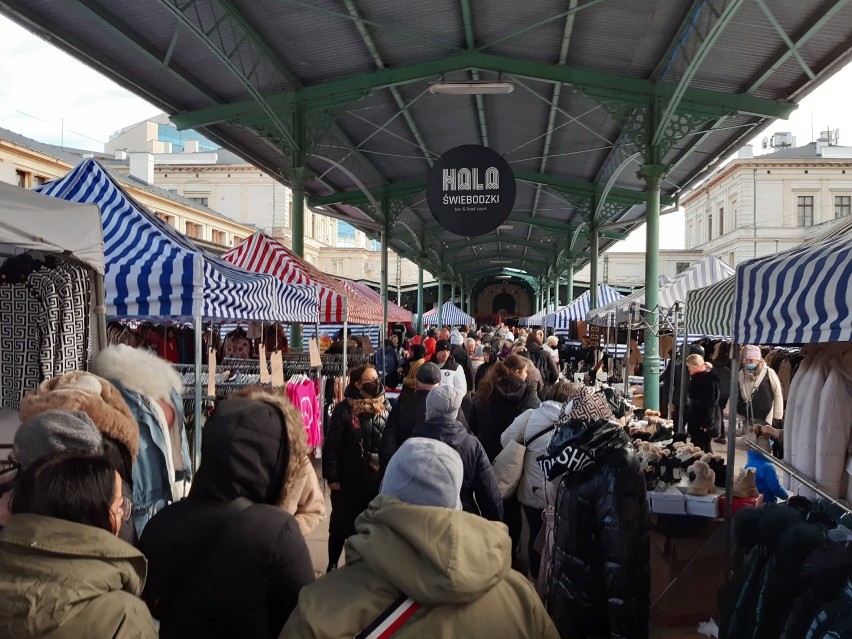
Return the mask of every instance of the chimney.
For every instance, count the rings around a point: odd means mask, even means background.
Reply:
[[[749,159],[754,157],[753,152],[753,147],[751,144],[747,144],[740,148],[737,157],[739,159]]]
[[[148,184],[153,184],[154,180],[154,154],[147,152],[134,152],[129,154],[129,175]]]
[[[115,150],[114,155],[114,159],[117,160],[127,160],[127,152],[123,150]]]
[[[199,153],[199,142],[196,140],[185,140],[184,143],[184,153]]]

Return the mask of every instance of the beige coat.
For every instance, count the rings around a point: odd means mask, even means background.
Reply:
[[[403,592],[423,606],[394,633],[394,639],[445,637],[487,637],[491,639],[558,638],[558,633],[526,577],[511,569],[510,540],[505,525],[469,513],[444,508],[409,505],[389,496],[378,496],[356,521],[356,534],[346,541],[346,565],[301,590],[298,604],[281,633],[280,639],[352,637],[365,628]]]
[[[150,612],[139,597],[145,582],[148,564],[141,552],[104,530],[55,518],[29,514],[14,514],[0,534],[0,637],[15,639],[29,637],[48,639],[102,637],[119,639],[157,638]]]

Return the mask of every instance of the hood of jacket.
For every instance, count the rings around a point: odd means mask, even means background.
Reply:
[[[410,597],[424,605],[470,602],[479,598],[503,580],[511,567],[510,542],[505,525],[487,520],[477,515],[445,508],[416,506],[405,503],[395,498],[381,495],[374,499],[356,521],[356,534],[346,541],[346,564],[355,567],[362,562],[382,579]]]
[[[528,391],[528,384],[515,375],[511,375],[501,379],[498,383],[494,385],[492,392],[492,400],[496,398],[500,401],[511,404],[517,404],[522,400]]]
[[[172,392],[182,394],[184,387],[183,380],[169,362],[150,352],[123,344],[119,344],[105,349],[98,354],[93,363],[93,368],[96,373],[106,378],[120,382],[126,389],[156,399],[169,400]]]
[[[287,432],[282,422],[284,416],[279,408],[268,402],[236,397],[219,403],[213,415],[205,425],[202,446],[202,461],[190,490],[190,498],[198,498],[216,502],[229,502],[239,497],[245,497],[254,503],[277,504],[286,480],[289,462],[289,445]]]
[[[91,418],[101,433],[110,437],[126,447],[132,457],[136,458],[139,448],[139,432],[137,423],[119,390],[106,379],[90,373],[81,371],[74,371],[42,382],[37,391],[26,395],[20,402],[19,413],[22,421],[48,410],[83,411]]]
[[[272,393],[258,387],[250,387],[240,392],[236,396],[268,403],[277,408],[285,418],[284,426],[287,434],[289,449],[289,457],[286,480],[281,492],[280,499],[290,493],[290,489],[298,480],[301,464],[307,459],[308,449],[305,437],[305,429],[301,414],[285,396]]]
[[[463,441],[468,432],[464,425],[455,419],[442,416],[434,416],[415,426],[412,432],[412,436],[421,437],[427,437],[440,440],[455,448],[457,444]]]
[[[612,450],[628,446],[630,440],[620,425],[610,420],[599,419],[597,420],[573,420],[557,428],[547,448],[547,454],[538,458],[539,464],[549,481],[558,477],[581,472],[594,467]]]
[[[147,574],[147,561],[140,551],[106,531],[95,527],[33,514],[17,514],[0,533],[0,621],[0,637],[41,636],[59,627],[85,609],[95,597],[123,590],[137,597],[141,594]]]

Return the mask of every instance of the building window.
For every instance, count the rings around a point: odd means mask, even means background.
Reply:
[[[197,203],[204,206],[208,206],[208,197],[202,197],[198,196],[200,197],[188,197],[188,199]]]
[[[170,226],[175,227],[175,220],[174,216],[159,212],[155,212],[155,216]]]
[[[814,196],[797,196],[797,223],[799,227],[808,227],[813,225],[814,200]]]
[[[724,207],[719,207],[718,211],[719,221],[719,235],[723,235],[725,231],[724,218]]]
[[[235,235],[234,236],[232,242],[232,246],[237,246],[243,242],[245,238]]]
[[[189,237],[195,239],[203,239],[203,226],[189,221],[187,221],[185,225],[186,230],[185,234]]]
[[[713,239],[713,215],[709,213],[707,223],[707,240],[709,241]]]
[[[213,229],[212,234],[212,242],[219,245],[226,246],[227,242],[226,237],[226,233],[223,231]]]
[[[676,274],[677,275],[679,275],[685,271],[690,267],[690,263],[688,262],[676,262],[675,268]]]
[[[840,218],[850,216],[852,213],[852,196],[835,196],[835,218]]]
[[[31,174],[25,171],[20,170],[16,170],[17,185],[22,188],[30,188],[30,184]]]

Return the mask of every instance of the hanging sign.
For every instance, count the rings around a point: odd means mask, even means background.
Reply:
[[[516,183],[511,167],[492,149],[479,145],[462,145],[447,151],[431,168],[427,176],[426,193],[428,205],[435,219],[445,228],[453,233],[464,236],[476,236],[490,233],[506,221],[514,205],[516,193]]]

